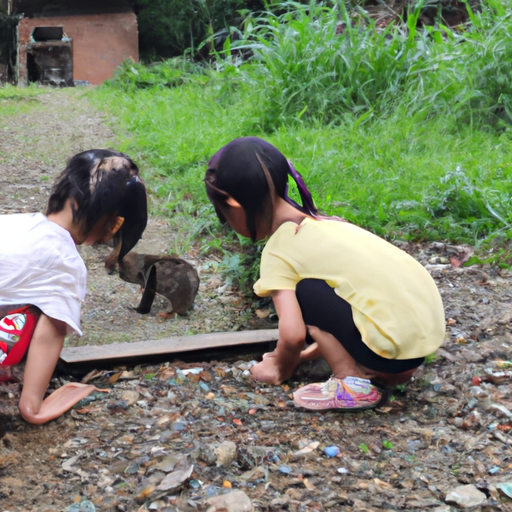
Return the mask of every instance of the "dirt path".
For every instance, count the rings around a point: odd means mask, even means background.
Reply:
[[[175,362],[98,372],[89,376],[96,385],[111,389],[109,393],[93,396],[55,422],[39,427],[27,425],[14,413],[0,427],[0,512],[93,511],[191,511],[208,509],[207,499],[237,489],[235,511],[250,510],[241,506],[247,495],[257,511],[319,511],[428,510],[443,512],[473,506],[472,510],[512,510],[504,495],[512,492],[512,379],[500,373],[499,360],[512,360],[512,282],[510,272],[491,268],[454,268],[447,262],[458,250],[440,243],[423,246],[402,246],[428,268],[440,288],[446,308],[447,338],[434,361],[422,368],[406,389],[394,390],[390,401],[375,411],[356,414],[314,414],[294,409],[290,393],[299,385],[316,377],[324,379],[329,375],[321,365],[304,366],[293,380],[282,386],[259,386],[248,378],[249,361],[200,361],[190,364]],[[7,118],[0,126],[0,213],[42,210],[48,194],[48,187],[69,156],[85,148],[115,146],[115,138],[103,119],[77,91],[56,91],[38,98],[30,114]],[[149,339],[174,333],[203,332],[255,326],[251,306],[228,289],[204,261],[198,261],[193,251],[185,257],[199,267],[202,283],[195,308],[187,318],[164,319],[157,314],[166,305],[159,303],[152,314],[142,317],[129,308],[138,302],[139,289],[105,273],[101,262],[107,248],[88,248],[82,252],[89,271],[89,295],[83,309],[85,338],[68,340],[70,344]],[[164,219],[152,218],[140,249],[155,254],[166,251],[172,234]],[[0,406],[15,412],[20,384],[0,385]],[[336,445],[340,454],[329,458],[324,449]],[[62,375],[51,382],[57,388],[68,376]]]

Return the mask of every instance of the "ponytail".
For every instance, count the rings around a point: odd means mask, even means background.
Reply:
[[[287,183],[285,189],[284,198],[287,202],[305,213],[314,217],[318,215],[318,210],[315,205],[312,197],[302,177],[299,173],[293,166],[290,160],[288,160],[288,167],[289,165],[288,175],[292,177],[296,184],[301,199],[302,205],[297,204],[294,200],[290,198],[288,192],[289,188]]]

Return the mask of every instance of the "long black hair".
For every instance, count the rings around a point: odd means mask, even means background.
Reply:
[[[67,200],[71,199],[73,222],[82,226],[83,234],[87,235],[98,222],[113,216],[124,216],[125,222],[114,238],[114,255],[110,264],[123,257],[139,240],[147,224],[147,199],[146,190],[137,166],[127,155],[115,151],[102,149],[93,149],[79,153],[72,157],[54,185],[49,199],[46,215],[62,211]]]
[[[301,177],[282,153],[272,145],[264,140],[257,137],[244,137],[233,140],[223,147],[210,159],[205,177],[206,191],[215,208],[217,215],[222,223],[227,222],[223,210],[230,207],[226,204],[227,195],[233,197],[244,209],[247,220],[247,228],[253,241],[256,241],[256,228],[257,222],[262,222],[269,227],[272,223],[273,209],[273,195],[282,198],[304,213],[311,215],[315,215],[317,211]],[[291,200],[288,196],[288,174],[297,182],[302,201],[302,206]]]

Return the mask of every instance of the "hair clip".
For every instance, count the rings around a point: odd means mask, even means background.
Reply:
[[[289,167],[288,173],[294,180],[297,186],[302,203],[302,207],[298,204],[292,199],[289,197],[288,190],[288,184],[286,185],[285,192],[285,200],[292,205],[300,209],[313,216],[315,216],[318,211],[314,204],[313,199],[302,177],[298,171],[294,168],[290,160],[287,160]]]

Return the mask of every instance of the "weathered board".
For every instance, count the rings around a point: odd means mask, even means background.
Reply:
[[[134,358],[169,354],[184,353],[193,351],[232,347],[276,341],[278,337],[278,329],[265,329],[267,330],[240,331],[221,333],[213,333],[189,336],[178,336],[140,342],[107,344],[109,345],[92,345],[77,347],[69,347],[62,350],[60,357],[65,363],[80,363],[118,359],[130,359]]]

